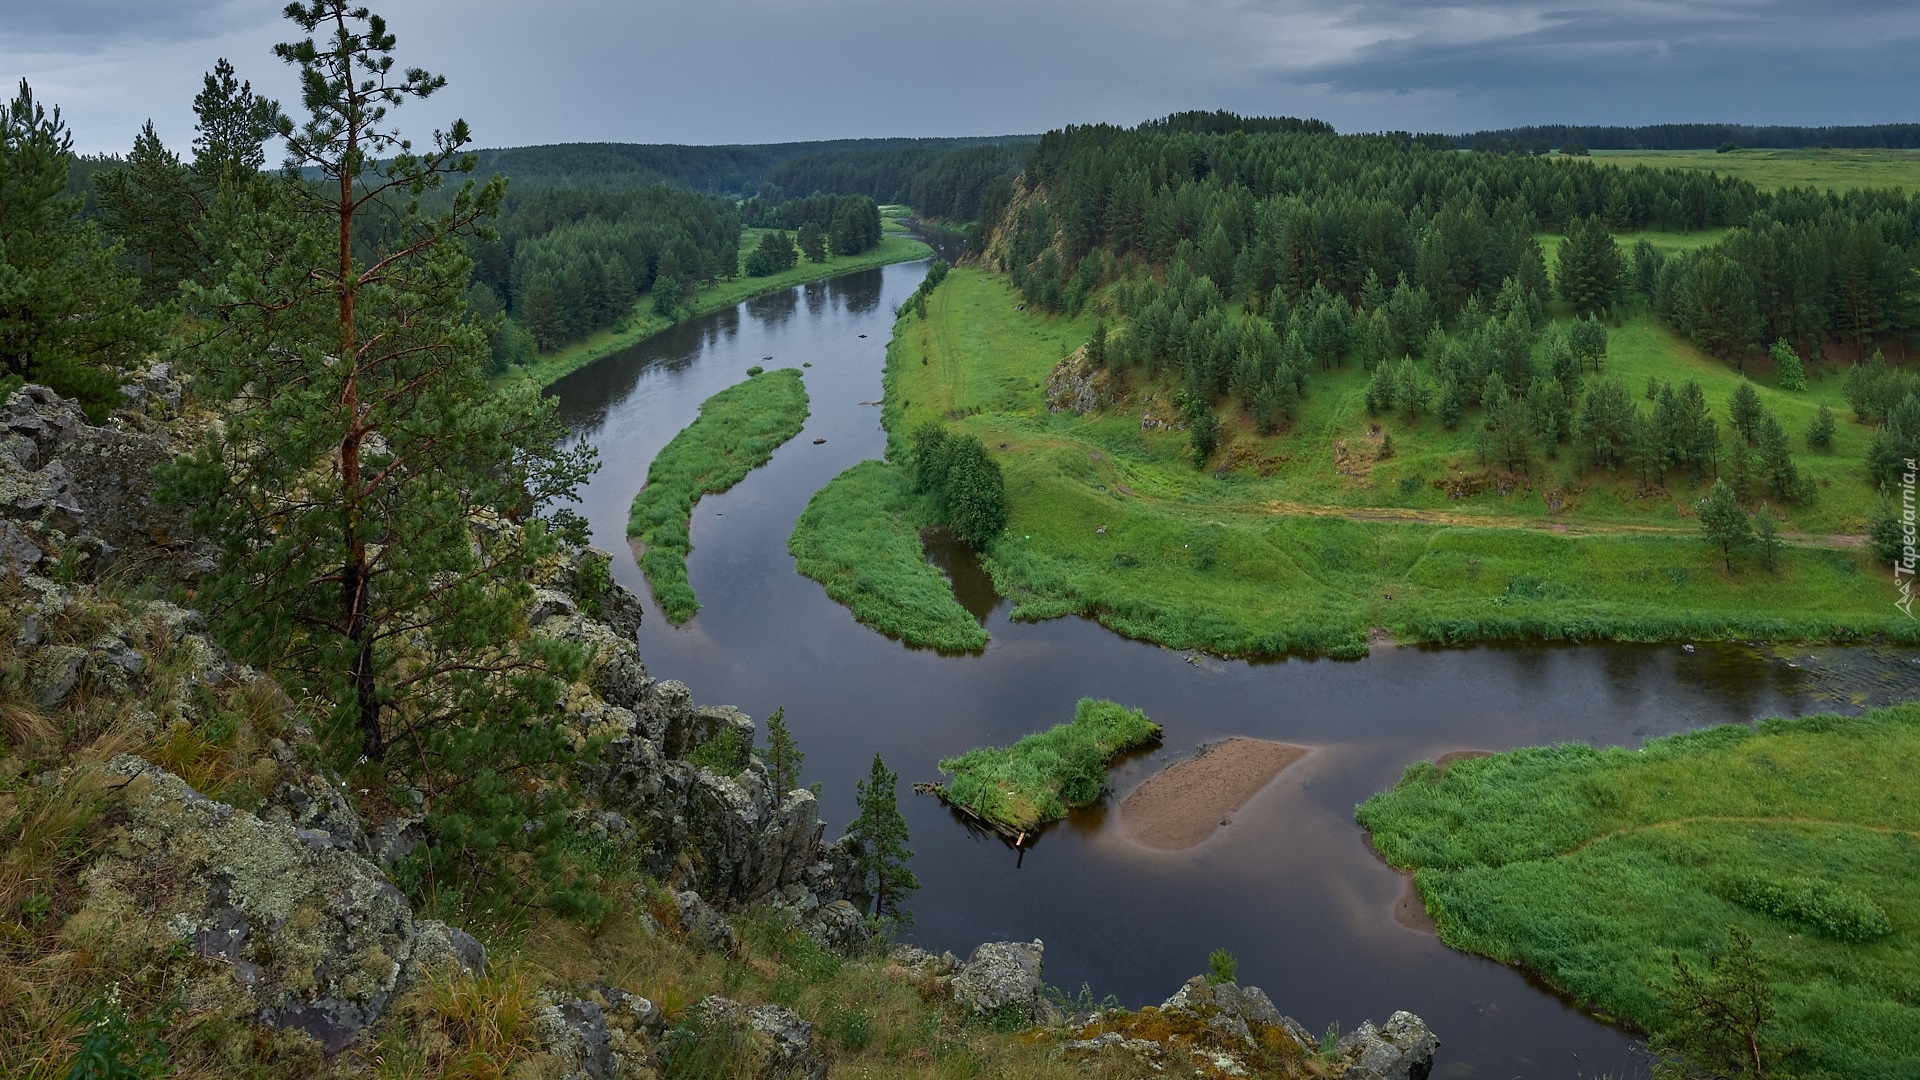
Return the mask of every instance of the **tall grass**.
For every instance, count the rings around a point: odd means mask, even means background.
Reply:
[[[1920,766],[1920,703],[1855,717],[1821,716],[1721,727],[1649,742],[1643,749],[1539,748],[1456,762],[1443,771],[1425,762],[1410,768],[1398,786],[1363,803],[1356,814],[1392,865],[1415,871],[1415,882],[1446,943],[1532,969],[1592,1007],[1656,1032],[1671,1022],[1659,990],[1671,979],[1674,952],[1698,966],[1734,925],[1750,933],[1769,971],[1795,1075],[1888,1078],[1920,1075],[1920,883],[1920,801],[1909,779]]]
[[[723,492],[770,459],[775,449],[799,433],[810,411],[800,369],[787,368],[755,375],[710,397],[702,404],[699,418],[680,432],[659,452],[649,468],[647,483],[636,496],[630,512],[627,536],[644,546],[638,560],[655,597],[672,623],[682,623],[700,607],[687,578],[686,558],[691,549],[689,525],[692,506],[703,495]]]
[[[799,517],[787,544],[800,572],[822,584],[833,599],[847,606],[861,623],[910,644],[950,653],[983,649],[989,636],[956,600],[944,576],[926,561],[918,530],[923,515],[901,467],[871,459],[852,466],[815,494]]]
[[[1107,788],[1106,765],[1122,752],[1157,741],[1163,730],[1143,713],[1102,699],[1083,698],[1078,702],[1073,721],[1024,738],[1007,748],[981,748],[938,762],[939,769],[954,776],[937,791],[945,801],[980,818],[1007,835],[1032,832],[1047,823],[1065,817],[1070,809],[1097,801]]]

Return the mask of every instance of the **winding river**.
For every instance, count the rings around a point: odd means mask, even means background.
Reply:
[[[831,836],[854,815],[854,787],[877,749],[899,774],[920,883],[906,940],[962,954],[982,940],[1043,938],[1048,982],[1137,1006],[1160,1002],[1222,947],[1238,957],[1240,981],[1264,987],[1279,1008],[1317,1031],[1411,1009],[1443,1039],[1435,1076],[1500,1078],[1644,1075],[1630,1036],[1587,1017],[1517,970],[1446,948],[1397,909],[1408,883],[1373,856],[1351,810],[1414,762],[1461,749],[1494,750],[1564,740],[1623,745],[1694,726],[1834,708],[1823,672],[1848,658],[1837,651],[1785,659],[1740,645],[1614,646],[1379,650],[1363,661],[1221,662],[1124,639],[1085,619],[1016,624],[966,554],[933,553],[994,639],[983,655],[948,657],[909,648],[860,626],[817,585],[795,573],[784,542],[809,496],[852,463],[883,453],[877,401],[893,310],[921,281],[926,263],[916,261],[797,287],[689,322],[569,376],[553,387],[574,436],[598,446],[604,466],[582,495],[597,545],[616,553],[615,575],[645,599],[649,593],[624,544],[626,512],[653,456],[713,393],[743,378],[748,367],[803,364],[813,412],[803,433],[730,492],[695,506],[690,577],[704,608],[683,628],[669,626],[649,597],[639,645],[651,673],[687,682],[699,702],[735,704],[760,718],[782,705],[807,757],[803,779],[822,782]],[[1094,807],[1055,827],[1019,857],[997,839],[972,832],[934,800],[905,793],[907,782],[936,779],[935,760],[980,744],[1002,744],[1068,719],[1085,694],[1141,707],[1167,728],[1164,748],[1125,761],[1113,774],[1120,794],[1198,744],[1237,734],[1313,747],[1202,846],[1174,854],[1139,849],[1120,836],[1105,807]]]

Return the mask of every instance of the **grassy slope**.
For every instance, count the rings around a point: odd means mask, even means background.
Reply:
[[[934,293],[927,319],[901,319],[889,350],[886,422],[896,438],[927,418],[946,418],[994,448],[1008,479],[1013,518],[988,565],[1025,618],[1085,612],[1121,632],[1171,645],[1228,652],[1361,651],[1368,626],[1388,626],[1403,638],[1450,641],[1516,637],[1661,639],[1692,635],[1840,638],[1878,631],[1914,638],[1916,628],[1892,607],[1893,590],[1855,550],[1802,548],[1785,551],[1779,573],[1767,574],[1750,557],[1725,574],[1700,538],[1690,510],[1699,493],[1675,486],[1641,495],[1629,480],[1573,472],[1564,461],[1545,460],[1515,489],[1451,500],[1434,482],[1483,474],[1469,425],[1450,433],[1432,421],[1381,420],[1394,437],[1396,456],[1380,463],[1362,402],[1366,375],[1355,368],[1315,375],[1301,416],[1287,436],[1263,441],[1232,417],[1224,456],[1241,465],[1223,478],[1191,468],[1184,434],[1140,431],[1140,410],[1172,415],[1166,395],[1087,418],[1045,412],[1043,382],[1057,360],[1084,342],[1092,321],[1022,312],[1004,279],[961,269]],[[1642,317],[1613,330],[1608,370],[1637,391],[1650,375],[1699,381],[1718,412],[1741,377]],[[1870,433],[1843,420],[1834,455],[1799,455],[1821,486],[1813,506],[1785,508],[1793,530],[1857,533],[1871,500],[1859,465]],[[1829,375],[1798,395],[1759,382],[1759,395],[1791,431],[1802,431],[1821,403],[1841,406],[1839,379]]]
[[[756,295],[846,273],[926,257],[932,250],[923,242],[903,235],[906,227],[892,218],[883,218],[883,237],[877,248],[853,256],[831,256],[821,264],[802,260],[791,269],[765,277],[739,277],[708,286],[695,294],[687,306],[694,317],[730,306]],[[632,312],[618,327],[600,330],[585,340],[541,356],[532,364],[518,368],[501,377],[502,381],[529,380],[543,387],[601,358],[627,348],[674,325],[673,321],[654,312],[651,293],[638,297]],[[765,230],[747,229],[742,232],[741,253],[749,252]]]
[[[671,621],[678,624],[700,607],[687,580],[685,559],[690,550],[689,521],[692,506],[703,495],[725,491],[769,459],[776,448],[800,432],[808,413],[808,400],[799,368],[786,368],[760,374],[713,395],[702,404],[699,417],[667,443],[649,467],[647,483],[633,500],[627,535],[645,546],[639,561],[655,597]]]
[[[1640,751],[1569,746],[1529,749],[1455,763],[1441,774],[1425,763],[1411,768],[1399,786],[1364,803],[1358,816],[1391,864],[1417,870],[1416,883],[1448,944],[1532,968],[1595,1007],[1649,1029],[1665,1023],[1656,987],[1670,979],[1672,951],[1698,964],[1734,924],[1751,933],[1772,975],[1787,1036],[1804,1049],[1798,1072],[1859,1078],[1913,1076],[1920,1068],[1920,852],[1920,800],[1910,780],[1920,763],[1920,703],[1853,718],[1825,716],[1723,727],[1655,741]],[[1873,899],[1888,914],[1895,932],[1874,942],[1847,944],[1722,899],[1729,874],[1756,874],[1778,881],[1809,877],[1835,882]]]
[[[986,646],[987,634],[959,604],[942,574],[926,561],[918,530],[917,498],[909,491],[902,468],[872,459],[852,466],[815,494],[797,520],[787,545],[801,573],[821,583],[833,599],[848,606],[859,622],[913,645],[949,652],[976,651]]]
[[[1920,190],[1920,151],[1906,150],[1840,149],[1830,150],[1804,149],[1800,150],[1745,150],[1722,154],[1710,150],[1688,151],[1593,151],[1591,163],[1627,167],[1638,165],[1714,172],[1749,180],[1765,191],[1790,186],[1803,186],[1839,190],[1874,187]]]
[[[938,790],[942,798],[1011,836],[1029,833],[1047,823],[1065,817],[1069,809],[1095,802],[1105,789],[1107,764],[1122,752],[1157,741],[1163,730],[1142,713],[1106,700],[1083,698],[1078,703],[1073,721],[1024,738],[1007,748],[981,748],[938,762],[939,769],[954,776]]]

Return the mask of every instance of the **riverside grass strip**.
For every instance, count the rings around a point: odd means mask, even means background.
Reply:
[[[1082,698],[1077,704],[1073,721],[1024,738],[1007,748],[980,748],[938,762],[938,769],[953,776],[947,783],[925,788],[1017,844],[1046,824],[1064,817],[1070,809],[1094,803],[1107,790],[1106,766],[1123,752],[1159,741],[1163,729],[1141,712],[1104,699]]]
[[[957,601],[946,578],[926,560],[918,529],[924,523],[917,498],[910,490],[902,467],[871,459],[855,464],[813,495],[786,543],[800,573],[820,583],[834,600],[848,607],[860,623],[911,645],[951,653],[981,651],[989,635]]]
[[[785,368],[757,374],[706,399],[696,420],[674,436],[649,466],[647,482],[633,500],[627,532],[649,586],[670,622],[679,625],[700,607],[687,577],[686,558],[691,548],[689,529],[691,509],[702,495],[724,492],[771,458],[773,451],[800,432],[809,414],[809,402],[799,368]]]
[[[1012,518],[984,561],[1023,620],[1082,614],[1130,637],[1226,655],[1365,654],[1370,626],[1388,628],[1399,641],[1456,644],[1513,639],[1654,641],[1739,637],[1786,641],[1920,640],[1920,626],[1892,606],[1898,592],[1886,571],[1873,566],[1856,535],[1876,496],[1861,465],[1872,431],[1846,420],[1831,453],[1796,452],[1796,460],[1819,487],[1811,504],[1781,507],[1793,536],[1771,572],[1750,552],[1725,573],[1700,533],[1685,478],[1645,493],[1625,474],[1575,470],[1566,459],[1539,459],[1525,478],[1496,476],[1479,460],[1469,422],[1450,432],[1430,418],[1368,417],[1359,365],[1316,374],[1296,424],[1281,436],[1262,440],[1229,415],[1228,469],[1195,471],[1184,432],[1142,429],[1141,412],[1173,416],[1166,388],[1133,385],[1125,404],[1083,416],[1046,411],[1044,384],[1055,363],[1084,343],[1094,321],[1019,310],[1019,298],[1003,277],[960,267],[932,294],[925,319],[908,312],[897,322],[888,353],[884,420],[896,460],[904,454],[905,434],[929,419],[981,439],[1005,473]],[[1699,381],[1718,416],[1743,375],[1691,348],[1642,315],[1612,329],[1606,372],[1637,392],[1649,376]],[[1796,394],[1756,377],[1758,396],[1792,431],[1808,423],[1822,403],[1847,418],[1841,380],[1829,371]],[[1391,431],[1397,453],[1379,459],[1374,427]],[[1447,485],[1478,480],[1458,499]]]
[[[1794,1047],[1786,1063],[1791,1074],[1884,1080],[1920,1075],[1920,1007],[1910,991],[1920,984],[1920,799],[1910,779],[1920,767],[1920,702],[1852,716],[1822,715],[1725,726],[1654,740],[1640,750],[1569,745],[1526,749],[1453,763],[1443,770],[1423,761],[1409,769],[1396,787],[1363,803],[1356,815],[1390,864],[1409,871],[1446,944],[1529,969],[1601,1012],[1657,1033],[1673,1022],[1659,990],[1673,981],[1673,953],[1702,968],[1736,925],[1751,936],[1773,986],[1779,1040]]]

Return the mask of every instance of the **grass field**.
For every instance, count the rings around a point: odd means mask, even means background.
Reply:
[[[1021,739],[1008,748],[979,748],[937,763],[940,770],[953,778],[935,790],[943,800],[977,818],[1017,842],[1044,825],[1065,817],[1069,809],[1094,803],[1107,788],[1107,765],[1123,752],[1158,741],[1163,730],[1143,713],[1102,699],[1081,698],[1072,721]]]
[[[945,577],[926,560],[919,534],[921,500],[909,490],[903,468],[871,459],[852,466],[811,497],[787,543],[801,573],[821,583],[832,598],[848,607],[860,622],[911,645],[950,653],[982,650],[989,636],[957,601]]]
[[[1920,191],[1920,150],[1829,149],[1776,150],[1754,149],[1720,153],[1709,150],[1687,151],[1593,151],[1590,161],[1597,164],[1709,171],[1748,180],[1765,191],[1800,185],[1839,191],[1862,188],[1902,188],[1908,191]]]
[[[1128,387],[1124,404],[1084,418],[1045,410],[1044,381],[1058,360],[1084,343],[1093,321],[1023,312],[1005,280],[964,268],[935,290],[926,319],[904,316],[889,347],[885,423],[895,439],[930,418],[981,437],[1005,470],[1013,517],[987,564],[1021,618],[1086,613],[1123,633],[1173,646],[1236,654],[1364,651],[1368,627],[1387,627],[1401,640],[1766,638],[1848,640],[1877,632],[1914,641],[1920,628],[1893,609],[1894,586],[1849,545],[1872,501],[1861,463],[1870,433],[1847,420],[1837,377],[1818,370],[1810,391],[1790,395],[1757,370],[1760,398],[1797,437],[1823,402],[1843,418],[1834,453],[1798,455],[1818,486],[1812,505],[1781,508],[1794,531],[1843,536],[1787,550],[1772,574],[1749,555],[1726,574],[1700,536],[1690,508],[1702,493],[1678,478],[1644,493],[1629,479],[1577,472],[1566,460],[1539,459],[1526,477],[1494,473],[1478,460],[1469,423],[1449,433],[1433,420],[1370,419],[1362,408],[1366,375],[1355,368],[1313,375],[1307,402],[1290,433],[1259,440],[1241,417],[1229,415],[1220,471],[1194,471],[1183,432],[1142,430],[1141,415],[1174,416],[1166,391]],[[1613,329],[1607,370],[1638,393],[1649,377],[1698,380],[1718,413],[1742,377],[1641,317]],[[1389,431],[1397,453],[1381,461],[1379,447]]]
[[[831,256],[820,264],[803,260],[788,270],[765,277],[738,277],[700,289],[686,305],[694,316],[726,308],[757,295],[824,278],[928,256],[932,249],[921,241],[904,235],[907,226],[892,217],[883,218],[884,235],[877,248],[851,256]],[[637,299],[632,312],[622,322],[554,352],[540,355],[534,363],[513,369],[498,378],[503,382],[530,380],[543,387],[599,359],[625,349],[674,325],[673,321],[654,312],[652,294],[644,294]],[[741,253],[750,251],[765,230],[747,229],[742,232]]]
[[[1410,768],[1400,785],[1360,806],[1358,817],[1390,864],[1415,871],[1415,883],[1447,944],[1529,968],[1599,1011],[1657,1031],[1671,1021],[1659,989],[1672,981],[1672,952],[1700,967],[1733,925],[1750,933],[1769,972],[1778,1008],[1777,1040],[1798,1047],[1788,1062],[1793,1075],[1877,1080],[1920,1074],[1920,796],[1910,780],[1920,765],[1920,703],[1850,718],[1823,716],[1723,727],[1657,740],[1640,750],[1558,746]]]
[[[692,506],[704,495],[723,492],[770,459],[774,450],[800,432],[810,410],[800,368],[786,368],[755,375],[706,399],[696,420],[674,436],[650,464],[646,484],[635,497],[629,517],[628,536],[637,544],[638,560],[655,597],[672,623],[682,623],[700,607],[687,578],[685,559],[690,550],[689,523]]]

